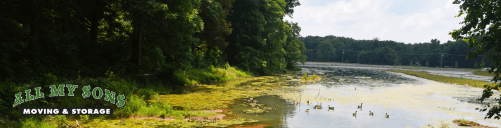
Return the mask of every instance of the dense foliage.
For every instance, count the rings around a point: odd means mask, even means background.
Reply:
[[[304,44],[299,40],[300,28],[297,23],[283,21],[284,16],[292,16],[295,7],[300,5],[298,0],[246,0],[242,1],[226,0],[70,0],[5,0],[0,3],[0,27],[0,104],[0,115],[13,119],[19,118],[18,107],[35,106],[47,106],[49,101],[53,105],[63,105],[68,101],[42,100],[12,108],[14,93],[38,86],[46,86],[60,82],[80,84],[102,85],[118,92],[126,94],[148,92],[147,90],[138,91],[138,88],[152,88],[157,91],[206,82],[230,80],[251,74],[240,70],[245,70],[258,75],[267,75],[288,70],[298,70],[297,63],[306,61]],[[117,76],[117,80],[103,80],[111,74]],[[89,105],[83,102],[74,102],[71,106]],[[229,67],[228,62],[237,68]]]
[[[234,1],[232,12],[229,16],[230,21],[232,22],[233,32],[228,38],[230,44],[225,50],[230,64],[235,65],[245,70],[249,70],[257,74],[270,74],[285,71],[287,67],[291,68],[298,62],[304,62],[306,57],[297,53],[301,53],[305,50],[303,44],[298,40],[300,28],[294,23],[284,22],[283,18],[285,15],[284,11],[287,6],[290,10],[292,7],[288,5],[286,1],[276,0],[269,0],[265,1],[261,0],[247,0],[243,1]]]
[[[47,73],[51,73],[58,76],[67,76],[71,78],[103,76],[104,72],[109,69],[120,75],[143,73],[150,73],[157,74],[167,77],[171,75],[177,70],[185,70],[193,68],[202,68],[212,65],[220,66],[225,64],[227,55],[230,63],[243,69],[262,74],[268,74],[294,68],[296,62],[304,62],[306,58],[301,53],[305,51],[304,46],[298,39],[300,29],[297,23],[283,21],[283,17],[287,15],[292,16],[293,8],[300,5],[297,0],[281,0],[263,1],[259,0],[243,1],[223,0],[189,0],[185,1],[169,0],[120,0],[84,1],[80,0],[58,1],[7,0],[1,3],[2,12],[11,12],[0,14],[0,21],[3,25],[0,33],[1,43],[1,53],[0,79],[13,79],[21,81],[33,80]]]
[[[463,40],[467,42],[469,46],[468,48],[472,48],[475,50],[468,52],[468,58],[474,58],[483,53],[485,53],[485,58],[491,65],[490,73],[494,72],[495,76],[493,80],[498,83],[501,78],[499,77],[501,66],[501,39],[500,41],[501,33],[501,9],[499,0],[484,0],[480,1],[466,0],[455,0],[453,4],[460,4],[460,11],[457,17],[462,15],[466,15],[462,24],[465,24],[461,28],[450,33],[453,38],[457,40]],[[488,105],[486,109],[482,109],[481,111],[486,111],[489,109],[485,118],[492,118],[501,119],[501,94],[497,101],[497,105]],[[482,97],[478,100],[482,101],[492,96],[493,94],[490,87],[484,90]],[[499,84],[494,88],[499,88],[501,85]]]
[[[441,67],[454,67],[457,61],[459,68],[473,68],[476,63],[480,63],[483,59],[482,57],[478,57],[471,59],[465,59],[468,48],[468,44],[464,41],[448,41],[445,43],[440,43],[438,39],[433,39],[429,42],[409,44],[387,40],[381,41],[377,38],[370,40],[357,40],[345,37],[338,37],[330,35],[325,37],[313,36],[300,37],[300,39],[305,45],[307,49],[304,54],[308,57],[308,61],[340,62],[342,61],[346,62],[368,64],[391,65],[409,65],[416,66]],[[326,51],[333,51],[333,53],[325,52]],[[485,64],[482,66],[490,66]]]

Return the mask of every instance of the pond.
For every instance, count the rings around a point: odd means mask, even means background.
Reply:
[[[322,66],[311,64],[302,65],[302,72],[291,76],[282,75],[283,80],[292,77],[288,82],[293,83],[286,87],[280,88],[263,96],[237,100],[228,107],[235,112],[224,118],[236,118],[240,117],[254,119],[260,121],[249,125],[257,125],[269,127],[423,127],[447,125],[451,127],[459,127],[451,121],[457,119],[465,119],[479,123],[486,126],[501,127],[501,121],[496,119],[483,119],[487,112],[479,112],[476,108],[483,108],[486,103],[494,103],[494,97],[488,99],[482,103],[475,100],[481,96],[483,89],[437,82],[399,73],[387,72],[383,70],[390,67],[376,68],[366,68],[350,65],[334,65]],[[315,74],[323,78],[319,81],[302,83],[293,78],[301,78],[302,73]],[[250,108],[270,109],[263,113],[244,113]],[[314,105],[321,105],[322,109],[315,109]],[[494,96],[500,96],[499,92],[495,91]],[[369,111],[374,112],[373,116],[369,116]],[[335,107],[331,111],[328,106]],[[385,118],[387,113],[389,117]]]

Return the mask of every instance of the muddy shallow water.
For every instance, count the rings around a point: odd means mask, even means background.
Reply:
[[[252,106],[249,99],[242,99],[229,106],[234,112],[233,116],[238,116],[251,119],[260,120],[257,124],[264,124],[270,127],[426,127],[430,126],[437,127],[443,124],[447,124],[451,127],[459,127],[451,121],[457,119],[467,119],[488,126],[501,127],[501,121],[494,119],[483,119],[487,112],[480,112],[474,108],[483,108],[485,103],[493,102],[495,97],[501,94],[495,90],[494,96],[483,103],[474,100],[481,96],[483,89],[437,82],[403,74],[383,71],[387,67],[379,68],[367,68],[349,65],[331,65],[324,67],[311,64],[302,66],[302,72],[314,73],[321,76],[323,80],[307,83],[296,82],[291,86],[277,89],[264,96],[254,98],[257,104],[262,104],[261,108],[266,107],[272,108],[268,112],[257,114],[243,113],[245,109],[260,107],[256,105]],[[293,83],[296,78],[300,78],[302,74],[298,74],[284,78],[292,78]],[[316,104],[321,104],[322,109],[313,109]],[[369,116],[369,111],[373,112],[375,116]],[[362,108],[358,109],[359,103],[363,103]],[[336,108],[329,110],[328,105]],[[389,118],[385,118],[385,113],[389,114]],[[293,104],[300,100],[299,104]],[[356,110],[357,115],[353,116]]]

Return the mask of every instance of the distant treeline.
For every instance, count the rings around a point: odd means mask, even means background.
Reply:
[[[429,42],[409,44],[398,42],[385,40],[383,41],[376,38],[372,40],[357,40],[346,37],[338,37],[330,35],[325,37],[313,36],[300,37],[300,40],[304,43],[307,50],[305,54],[308,57],[306,61],[337,62],[342,62],[368,64],[391,65],[408,65],[417,66],[440,67],[443,55],[442,66],[456,67],[456,65],[460,68],[471,68],[485,66],[489,66],[485,62],[482,66],[482,53],[479,57],[472,59],[466,59],[467,51],[472,49],[468,49],[468,44],[463,41],[448,41],[445,43],[440,43],[438,39],[433,39]],[[344,57],[343,54],[343,48],[344,50]]]

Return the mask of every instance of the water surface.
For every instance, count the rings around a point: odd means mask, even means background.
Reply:
[[[259,123],[266,124],[270,127],[390,127],[425,127],[429,126],[438,127],[443,124],[447,124],[451,127],[459,127],[451,122],[455,119],[465,119],[477,122],[483,125],[501,127],[501,121],[493,119],[483,119],[487,112],[480,112],[474,108],[483,108],[485,104],[494,102],[494,97],[487,99],[483,104],[475,100],[481,96],[483,89],[437,82],[403,74],[383,71],[392,67],[380,67],[376,68],[347,65],[326,64],[322,66],[309,63],[302,66],[302,73],[292,75],[293,78],[300,78],[303,73],[315,74],[321,76],[323,80],[307,83],[292,80],[290,86],[278,89],[268,95],[256,98],[258,103],[268,107],[278,108],[267,113],[257,114],[246,114],[241,111],[253,107],[244,105],[250,99],[242,99],[229,107],[235,110],[235,115],[239,115],[245,118],[258,119]],[[322,109],[313,109],[316,104],[321,104]],[[328,105],[335,107],[334,111],[326,109]],[[374,116],[369,116],[369,111],[374,112]],[[499,96],[500,92],[495,92],[493,96]],[[363,102],[362,109],[357,108]],[[387,112],[390,118],[384,118]],[[292,102],[302,102],[296,105]],[[357,116],[352,116],[357,110]],[[304,111],[309,108],[309,112]]]

